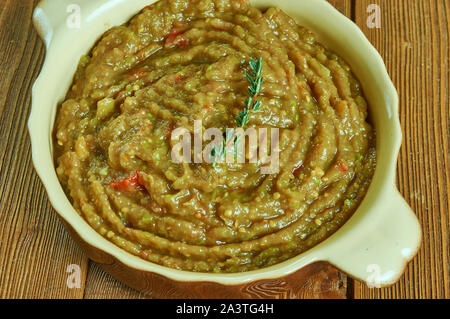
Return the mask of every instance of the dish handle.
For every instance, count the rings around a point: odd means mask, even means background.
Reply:
[[[400,277],[404,271],[408,262],[415,256],[420,246],[421,238],[421,231],[418,219],[395,187],[389,204],[382,207],[388,208],[385,211],[377,212],[380,219],[368,221],[372,224],[367,228],[358,228],[367,230],[364,234],[355,236],[350,236],[350,242],[345,244],[346,250],[336,249],[328,256],[327,261],[352,277],[365,282],[369,288],[380,288],[394,284]],[[359,230],[353,229],[355,232]]]
[[[41,0],[33,12],[33,23],[39,35],[43,40],[47,49],[48,49],[56,31],[59,27],[64,26],[68,28],[76,28],[81,22],[81,7],[86,4],[86,0],[78,0],[75,4],[73,0]]]

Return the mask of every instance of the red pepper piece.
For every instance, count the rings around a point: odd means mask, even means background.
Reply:
[[[139,172],[137,171],[132,175],[122,180],[118,181],[111,181],[110,183],[110,187],[117,190],[122,191],[127,191],[144,190],[145,188],[142,180],[139,176]]]
[[[348,170],[347,169],[346,165],[344,163],[340,162],[338,165],[340,170],[341,170],[341,172],[345,174]]]
[[[179,35],[184,33],[184,30],[180,28],[175,27],[169,32],[168,37],[172,37],[173,36],[175,37]]]
[[[189,40],[185,38],[182,38],[177,41],[176,41],[175,45],[178,45],[176,46],[184,48],[188,46],[189,46]]]
[[[177,40],[177,37],[185,32],[182,28],[178,27],[174,27],[169,33],[167,37],[166,36],[165,45],[166,47],[170,47],[174,46],[185,47],[189,45],[189,40],[184,38],[181,38]]]
[[[170,46],[173,45],[177,36],[184,33],[184,31],[180,29],[175,28],[170,31],[166,39],[165,44],[166,46]]]
[[[181,75],[177,75],[174,80],[175,80],[175,83],[178,83],[183,80],[183,76]]]

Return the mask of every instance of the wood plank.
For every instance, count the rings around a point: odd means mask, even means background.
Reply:
[[[0,16],[0,101],[0,195],[0,298],[82,298],[84,289],[68,289],[66,282],[69,274],[65,272],[69,264],[80,264],[82,281],[86,275],[87,267],[87,259],[68,236],[50,205],[43,188],[32,166],[30,144],[26,124],[29,115],[31,100],[31,87],[40,70],[44,57],[44,48],[33,29],[31,21],[33,8],[38,2],[32,0],[2,1]]]
[[[342,13],[349,18],[353,17],[352,16],[352,9],[353,7],[352,0],[326,0],[331,4],[338,10]]]
[[[423,243],[419,254],[409,266],[406,273],[399,282],[390,288],[380,289],[369,289],[363,284],[355,282],[354,289],[355,298],[450,298],[449,257],[449,196],[448,191],[450,170],[448,157],[449,153],[449,39],[449,0],[408,0],[358,0],[355,4],[355,14],[356,22],[383,56],[386,62],[388,70],[398,90],[400,97],[400,118],[404,135],[404,141],[401,151],[398,166],[398,185],[401,192],[416,213],[423,227]],[[374,2],[381,7],[382,23],[381,29],[369,29],[366,24],[367,16],[366,7]]]
[[[117,280],[107,273],[94,262],[90,261],[89,263],[88,274],[86,282],[86,286],[84,292],[84,299],[102,299],[106,298],[119,299],[143,299],[147,298],[145,295],[129,287]]]
[[[447,191],[449,183],[448,139],[449,133],[449,32],[448,28],[449,4],[447,0],[411,0],[406,3],[400,0],[357,0],[353,13],[351,0],[331,0],[329,1],[348,16],[354,15],[357,23],[384,57],[401,97],[400,116],[405,136],[398,167],[398,182],[400,190],[418,215],[424,229],[424,239],[421,251],[399,283],[387,289],[369,289],[360,283],[345,282],[347,278],[334,269],[328,270],[319,283],[315,277],[308,288],[298,291],[298,297],[317,297],[317,292],[312,287],[341,287],[348,284],[356,298],[449,298],[449,198]],[[44,49],[31,24],[32,9],[38,0],[3,0],[0,6],[0,125],[0,298],[142,298],[141,294],[123,285],[105,273],[93,262],[88,263],[86,256],[75,246],[51,207],[41,184],[32,167],[26,122],[29,114],[31,86],[39,71],[44,57]],[[382,29],[368,29],[366,7],[373,3],[379,4],[382,10]],[[67,276],[66,269],[69,264],[78,264],[81,268],[81,289],[69,289],[66,284]]]

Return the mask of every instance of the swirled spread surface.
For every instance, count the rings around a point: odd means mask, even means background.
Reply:
[[[230,0],[163,0],[145,8],[126,24],[114,27],[103,35],[88,54],[82,57],[67,96],[58,111],[55,128],[55,158],[58,176],[75,209],[99,233],[120,247],[146,260],[176,269],[205,272],[241,272],[268,266],[298,255],[331,235],[352,215],[365,195],[376,164],[375,133],[368,121],[367,104],[359,83],[346,62],[319,42],[316,36],[276,7],[263,12],[244,1]],[[232,128],[248,94],[246,75],[249,59],[262,58],[264,80],[259,97],[261,109],[250,113],[248,128],[279,128],[279,171],[275,174],[262,174],[261,163],[175,163],[171,157],[171,132],[179,126],[193,132],[195,120],[201,120],[204,128]]]

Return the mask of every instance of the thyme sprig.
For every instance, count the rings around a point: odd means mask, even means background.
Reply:
[[[248,92],[249,96],[245,100],[245,106],[244,110],[239,112],[236,118],[236,122],[238,127],[243,127],[248,124],[251,111],[255,112],[259,110],[261,106],[261,101],[256,100],[257,97],[261,90],[262,84],[264,80],[262,76],[262,58],[258,58],[257,60],[250,59],[249,64],[252,70],[250,73],[246,73],[245,75],[250,85],[248,88]]]
[[[251,69],[250,73],[246,72],[245,76],[250,84],[248,87],[248,97],[244,100],[245,108],[239,112],[235,119],[237,127],[243,128],[249,123],[251,112],[257,112],[261,106],[261,101],[255,99],[260,94],[264,78],[262,75],[263,66],[261,57],[256,60],[250,59],[249,64]],[[233,129],[233,135],[224,137],[222,143],[214,145],[211,151],[211,156],[214,160],[213,166],[218,160],[222,160],[225,156],[227,147],[232,143],[236,144],[238,140],[238,137]]]

